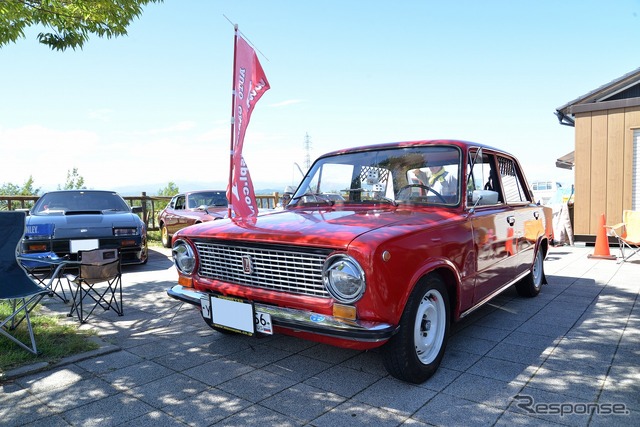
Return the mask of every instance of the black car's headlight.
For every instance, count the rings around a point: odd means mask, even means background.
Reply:
[[[140,234],[137,227],[114,227],[113,230],[113,235],[117,237],[128,236],[133,236],[138,235]]]
[[[181,240],[177,240],[173,246],[172,253],[173,258],[175,266],[181,273],[189,275],[193,272],[195,265],[195,258],[194,253],[191,247],[185,241]]]
[[[337,254],[329,257],[325,262],[323,268],[323,281],[326,289],[335,299],[342,303],[352,303],[358,300],[363,295],[366,286],[364,272],[356,260],[349,256],[342,254]]]

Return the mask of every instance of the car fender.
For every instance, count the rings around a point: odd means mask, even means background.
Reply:
[[[458,304],[461,285],[461,273],[455,264],[448,259],[441,257],[436,257],[425,260],[424,264],[417,268],[411,278],[411,284],[407,287],[407,291],[403,297],[401,316],[415,288],[422,279],[433,273],[439,274],[444,281],[449,292],[450,312],[453,313],[459,310]]]

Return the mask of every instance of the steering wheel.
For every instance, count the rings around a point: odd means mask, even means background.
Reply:
[[[423,184],[410,184],[403,186],[398,192],[398,199],[402,199],[405,197],[401,197],[401,194],[405,191],[412,188],[418,188],[428,191],[426,192],[431,192],[436,195],[441,202],[445,204],[447,203],[446,199],[438,192],[431,187],[428,186]]]

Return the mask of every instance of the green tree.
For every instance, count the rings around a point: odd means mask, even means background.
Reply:
[[[179,187],[173,182],[169,182],[165,188],[161,189],[158,190],[157,195],[160,196],[173,196],[179,193]]]
[[[11,183],[5,183],[0,186],[0,195],[11,196],[11,195],[30,196],[38,196],[41,190],[40,188],[34,188],[34,181],[32,176],[29,176],[28,180],[21,186]],[[0,210],[8,210],[8,203],[5,201],[0,201]],[[25,208],[30,208],[33,206],[33,202],[27,200],[24,205]]]
[[[40,191],[40,188],[34,188],[34,181],[32,176],[29,176],[28,180],[21,186],[14,184],[10,183],[6,183],[0,186],[0,194],[5,195],[18,195],[31,196],[38,195]]]
[[[67,171],[67,178],[64,187],[58,186],[58,190],[63,189],[63,190],[84,189],[87,187],[84,184],[84,178],[78,174],[78,169],[74,167],[71,171]]]
[[[63,51],[69,47],[73,49],[82,48],[84,43],[88,40],[90,34],[108,38],[126,35],[128,26],[133,19],[140,16],[143,7],[150,3],[159,3],[163,0],[0,0],[0,47],[15,42],[21,38],[25,38],[24,29],[36,25],[44,27],[45,31],[38,34],[38,41],[54,50]]]

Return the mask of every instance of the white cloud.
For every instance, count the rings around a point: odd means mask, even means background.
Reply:
[[[80,164],[87,154],[95,150],[99,143],[99,136],[93,132],[82,130],[56,130],[37,125],[31,125],[12,129],[0,128],[0,144],[3,148],[4,153],[3,166],[0,170],[0,183],[8,183],[23,184],[31,175],[34,179],[36,187],[54,188],[66,180],[67,171]]]

